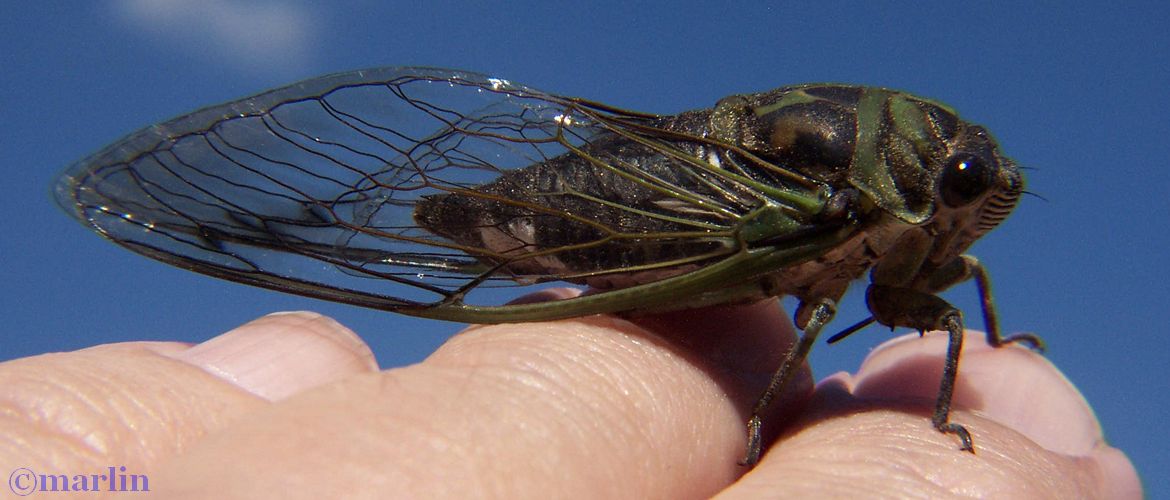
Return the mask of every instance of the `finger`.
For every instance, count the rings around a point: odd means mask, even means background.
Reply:
[[[1135,470],[1122,453],[1105,445],[1093,413],[1075,388],[1053,366],[1037,354],[1018,347],[989,348],[978,333],[968,333],[950,420],[968,427],[975,440],[976,454],[958,452],[955,437],[934,431],[928,420],[937,391],[946,339],[945,335],[909,336],[886,343],[867,358],[857,376],[837,374],[819,385],[802,425],[773,449],[756,471],[725,493],[729,496],[746,496],[765,490],[796,496],[816,493],[822,495],[935,496],[1142,498]]]
[[[473,327],[454,338],[421,365],[356,378],[293,397],[216,436],[173,464],[157,483],[166,485],[168,496],[198,496],[212,492],[243,497],[268,492],[291,477],[315,477],[321,480],[298,490],[303,496],[358,496],[377,484],[380,496],[427,497],[441,493],[486,496],[621,496],[690,497],[714,493],[743,473],[736,462],[743,454],[745,408],[757,395],[765,357],[773,367],[793,333],[772,301],[758,305],[690,311],[681,320],[649,316],[630,321],[603,316],[548,323]]]
[[[173,358],[197,366],[252,393],[269,400],[278,400],[310,388],[360,373],[377,371],[378,367],[371,350],[356,334],[330,318],[309,311],[271,314],[236,328],[225,334],[184,350],[168,354]]]
[[[1091,408],[1077,389],[1043,356],[1017,345],[1008,345],[997,348],[985,343],[982,332],[967,332],[953,402],[954,407],[978,412],[982,416],[1020,432],[1046,449],[1070,455],[1085,455],[1103,443],[1102,430]],[[946,335],[929,335],[923,338],[911,334],[884,343],[867,358],[853,381],[853,396],[862,399],[916,399],[929,402],[936,396],[942,368],[939,358],[946,348]]]
[[[0,451],[0,463],[51,473],[88,474],[115,463],[137,473],[149,470],[158,460],[178,453],[203,437],[265,404],[265,400],[361,371],[376,370],[368,351],[354,346],[355,335],[330,320],[316,315],[297,314],[266,317],[196,346],[177,343],[144,342],[103,345],[74,352],[49,354],[0,363],[0,405],[6,418],[0,420],[0,433],[10,443]],[[305,365],[333,363],[332,371],[317,367],[302,374]],[[273,381],[266,373],[285,373],[285,380]]]

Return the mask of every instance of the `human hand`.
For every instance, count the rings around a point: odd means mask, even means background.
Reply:
[[[956,496],[1141,497],[1137,475],[1123,454],[1103,443],[1094,417],[1077,392],[1044,359],[1021,348],[987,349],[981,337],[967,339],[952,419],[970,428],[978,454],[959,452],[953,437],[936,432],[929,422],[946,335],[895,340],[873,354],[857,377],[837,375],[822,383],[802,410],[799,403],[812,389],[807,376],[776,404],[764,427],[785,432],[750,473],[735,463],[743,455],[745,415],[795,334],[773,301],[747,306],[729,306],[625,320],[602,316],[546,323],[470,327],[418,365],[380,372],[361,340],[328,318],[303,313],[268,316],[195,347],[174,343],[115,344],[0,363],[0,435],[7,436],[0,460],[8,472],[23,466],[40,473],[89,474],[117,464],[149,477],[151,491],[174,497],[426,497],[445,496],[526,497],[621,497],[790,496]]]

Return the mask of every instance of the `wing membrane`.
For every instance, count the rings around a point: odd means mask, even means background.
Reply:
[[[560,280],[623,286],[683,273],[744,250],[736,232],[742,217],[765,202],[749,180],[719,165],[728,153],[687,130],[688,124],[548,94],[505,81],[469,73],[423,68],[390,68],[326,76],[203,110],[138,131],[71,167],[55,187],[60,205],[112,241],[159,260],[214,276],[306,295],[388,309],[468,300],[476,289]]]

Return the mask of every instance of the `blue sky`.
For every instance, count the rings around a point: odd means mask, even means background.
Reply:
[[[0,20],[0,163],[7,216],[0,219],[0,309],[7,321],[0,342],[0,360],[115,341],[143,339],[203,340],[257,316],[277,310],[310,309],[331,315],[364,336],[386,367],[418,361],[461,325],[415,319],[294,297],[219,281],[155,263],[103,241],[66,216],[49,198],[49,185],[64,167],[130,131],[189,111],[318,74],[376,66],[429,65],[481,71],[542,89],[662,114],[709,106],[727,94],[760,91],[791,83],[833,81],[895,87],[940,100],[993,131],[1006,153],[1028,168],[1029,189],[1045,198],[1027,197],[1004,225],[983,239],[973,250],[990,269],[1005,330],[1036,331],[1050,343],[1049,357],[1080,387],[1101,418],[1108,439],[1134,459],[1152,497],[1170,497],[1168,448],[1170,441],[1158,427],[1170,411],[1164,373],[1170,345],[1165,335],[1170,280],[1166,252],[1170,238],[1170,139],[1170,76],[1161,61],[1170,50],[1167,7],[1155,2],[1022,4],[1018,2],[932,3],[900,8],[853,2],[746,3],[674,2],[667,7],[625,2],[448,3],[444,2],[322,2],[203,0],[198,2],[128,0],[101,2],[15,2]],[[817,346],[812,357],[818,377],[852,367],[889,333],[874,327],[836,346]],[[838,315],[842,327],[865,315],[857,286]],[[945,296],[966,310],[977,311],[974,286],[960,286]]]

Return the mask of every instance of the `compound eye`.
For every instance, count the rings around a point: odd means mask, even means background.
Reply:
[[[945,204],[950,207],[958,207],[967,205],[981,197],[994,184],[994,170],[981,157],[970,154],[959,154],[951,158],[942,173],[939,187],[939,191]]]

